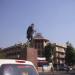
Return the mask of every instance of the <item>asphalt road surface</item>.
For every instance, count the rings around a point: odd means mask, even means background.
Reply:
[[[40,72],[39,75],[75,75],[75,71],[65,72],[67,71],[59,71],[57,72],[52,73],[46,72]]]

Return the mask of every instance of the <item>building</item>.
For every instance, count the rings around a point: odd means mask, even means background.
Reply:
[[[1,58],[6,59],[14,59],[27,60],[33,62],[36,67],[37,65],[37,50],[33,48],[29,48],[25,45],[27,44],[17,44],[3,49],[1,50],[0,51],[0,52],[2,55],[1,55],[0,54]],[[2,57],[3,54],[4,56],[5,57]]]
[[[6,59],[7,58],[7,59],[24,59],[25,60],[27,58],[27,47],[26,44],[16,44],[16,45],[8,47],[1,50],[0,53],[2,52],[2,53],[4,53]],[[45,53],[44,48],[49,41],[48,39],[45,39],[42,35],[41,33],[36,33],[36,35],[34,36],[34,38],[33,38],[33,48],[36,48],[32,50],[36,50],[37,53],[34,53],[38,55],[34,55],[35,58],[32,58],[35,59],[36,57],[37,56],[37,59],[38,57],[45,57],[44,54]],[[52,59],[53,61],[52,62],[57,66],[58,66],[59,64],[64,64],[65,63],[65,48],[67,47],[65,45],[64,46],[62,45],[55,43],[51,45],[54,45],[54,49],[53,49],[53,58]],[[30,51],[28,51],[28,53],[31,53],[32,51],[30,50]],[[30,56],[31,54],[28,54],[29,55],[29,57],[32,57]],[[33,53],[32,54],[33,55]],[[35,52],[35,51],[34,51]],[[29,59],[30,59],[30,58]]]
[[[53,53],[53,59],[52,57],[53,63],[56,67],[61,64],[65,64],[65,55],[66,45],[59,44],[55,43],[50,43],[54,46]],[[49,42],[50,44],[49,40],[44,38],[41,33],[37,33],[34,37],[34,46],[33,44],[34,48],[35,48],[38,50],[37,54],[38,52],[38,57],[45,57],[44,54],[45,50],[44,52],[44,48]]]
[[[44,49],[45,45],[49,40],[44,38],[41,33],[37,33],[34,37],[33,42],[33,47],[37,49],[38,51],[37,50],[38,54],[38,57],[44,57]]]
[[[2,53],[4,53],[6,59],[24,59],[25,61],[26,57],[26,45],[18,44],[14,45],[3,49],[0,51]]]
[[[53,54],[54,58],[53,56],[53,62],[56,66],[57,67],[59,66],[57,65],[65,64],[65,54],[66,50],[65,52],[66,48],[66,45],[62,45],[55,43],[54,42],[55,47],[54,48],[54,56]]]

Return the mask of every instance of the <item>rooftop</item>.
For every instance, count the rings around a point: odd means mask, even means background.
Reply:
[[[34,37],[34,39],[39,39],[43,40],[48,41],[48,39],[46,39],[43,37],[41,33],[36,33]]]

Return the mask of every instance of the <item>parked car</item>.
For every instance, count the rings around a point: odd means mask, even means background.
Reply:
[[[66,72],[70,71],[70,66],[69,66],[65,64],[60,64],[59,66],[59,70],[62,71],[68,71]]]
[[[33,66],[33,62],[32,64],[30,61],[20,60],[12,60],[8,59],[10,60],[6,59],[1,59],[0,62],[0,75],[38,75],[38,73],[34,65]]]

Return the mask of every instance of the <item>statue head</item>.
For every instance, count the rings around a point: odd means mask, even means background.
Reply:
[[[33,23],[31,24],[32,28],[34,28],[34,24]]]

